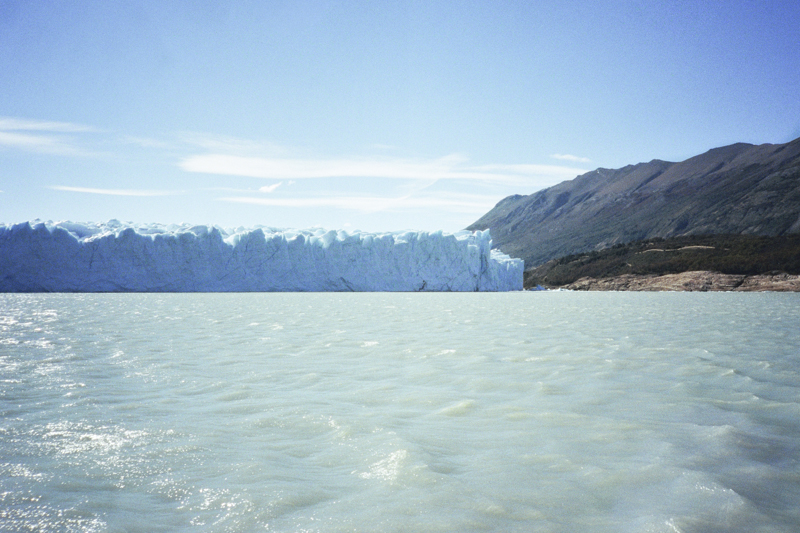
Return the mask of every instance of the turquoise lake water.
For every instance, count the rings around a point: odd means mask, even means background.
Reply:
[[[207,532],[292,531],[749,532],[800,531],[800,294],[510,292],[506,293],[0,294],[0,531],[198,531]]]

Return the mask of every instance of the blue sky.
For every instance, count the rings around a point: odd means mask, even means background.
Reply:
[[[507,194],[528,194],[599,167],[614,168],[655,158],[678,161],[731,142],[782,143],[800,136],[800,1],[530,1],[526,2],[320,1],[0,1],[0,222],[13,223],[31,219],[216,224],[227,227],[262,225],[379,231],[409,229],[456,231],[473,222]]]

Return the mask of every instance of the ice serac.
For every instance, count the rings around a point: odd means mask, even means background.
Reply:
[[[523,262],[491,249],[492,241],[488,231],[447,233],[397,232],[379,234],[322,230],[280,230],[266,227],[225,229],[215,226],[165,225],[137,225],[112,220],[101,224],[27,222],[14,225],[0,225],[0,292],[214,292],[237,291],[505,291],[522,289]]]

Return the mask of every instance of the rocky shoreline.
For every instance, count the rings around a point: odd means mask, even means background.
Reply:
[[[752,292],[763,291],[788,292],[800,292],[800,275],[792,275],[784,273],[775,273],[755,275],[739,275],[723,274],[707,271],[691,271],[677,274],[655,275],[639,275],[627,274],[609,278],[598,279],[585,277],[562,287],[561,289],[591,291],[727,291]]]

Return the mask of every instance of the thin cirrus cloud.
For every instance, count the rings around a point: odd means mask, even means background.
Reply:
[[[45,121],[7,117],[0,117],[0,131],[44,131],[65,133],[86,132],[98,131],[94,128],[89,126],[78,124],[53,121]]]
[[[53,190],[71,192],[91,194],[119,196],[145,197],[164,196],[179,194],[177,191],[153,190],[119,189],[90,188],[66,186],[50,186],[49,188]]]
[[[4,131],[0,130],[0,146],[18,149],[31,152],[55,155],[86,155],[87,152],[68,140],[61,138],[48,135],[34,135],[27,133],[23,133]]]
[[[555,159],[572,162],[579,163],[590,163],[591,159],[585,157],[577,156],[570,154],[560,154],[556,153],[551,155],[550,157]]]
[[[182,143],[201,148],[210,153],[239,154],[246,154],[251,155],[255,153],[262,155],[268,154],[272,156],[280,155],[286,153],[286,148],[268,141],[248,139],[244,138],[193,132],[183,132],[179,136]]]
[[[91,154],[75,142],[71,134],[97,132],[95,128],[83,125],[63,122],[23,119],[8,117],[0,117],[0,146],[38,153],[57,155],[83,156]]]
[[[436,208],[454,212],[472,213],[476,210],[484,210],[492,205],[491,201],[485,197],[476,195],[466,195],[442,197],[430,196],[413,196],[409,195],[397,198],[368,196],[342,196],[291,198],[235,197],[219,198],[223,201],[274,207],[307,208],[320,208],[324,207],[359,211],[369,213],[420,208]]]
[[[531,180],[542,181],[552,184],[553,180],[568,179],[586,171],[582,169],[552,165],[467,165],[464,157],[453,155],[431,160],[418,160],[375,158],[348,158],[321,160],[313,160],[251,157],[221,154],[191,155],[180,162],[179,167],[187,172],[275,179],[293,179],[355,177],[434,180],[445,179],[479,180],[489,182],[511,184],[529,184]]]
[[[279,182],[268,186],[263,186],[259,188],[259,192],[266,193],[271,193],[275,191],[278,187],[282,185],[283,182]]]

